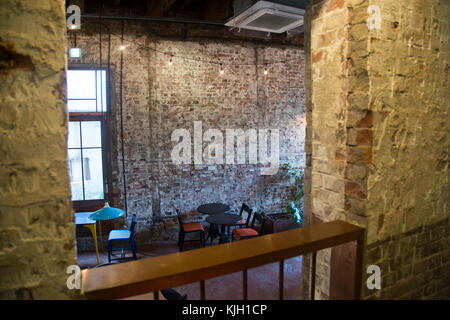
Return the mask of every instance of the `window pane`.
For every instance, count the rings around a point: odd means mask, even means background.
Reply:
[[[85,200],[104,199],[103,186],[103,171],[102,152],[102,148],[97,149],[84,149],[83,152],[84,162],[83,160],[85,179]]]
[[[68,151],[69,166],[69,170],[71,185],[72,197],[72,201],[83,200],[82,178],[81,155],[81,151],[72,149]]]
[[[82,144],[83,148],[94,147],[100,147],[102,146],[101,139],[101,125],[100,121],[84,121],[81,123],[82,133]]]
[[[96,87],[95,70],[67,70],[67,87],[68,91],[67,98],[70,99],[96,99]]]
[[[106,112],[106,71],[102,70],[97,70],[97,97],[98,99],[97,104],[98,108],[98,112]]]
[[[68,100],[67,103],[69,112],[96,112],[96,100]]]
[[[71,121],[70,123],[69,121],[68,134],[68,147],[71,148],[79,148],[81,147],[80,142],[80,122],[75,122]]]
[[[102,108],[102,112],[107,112],[107,108],[106,93],[107,88],[106,83],[106,71],[102,71],[102,102],[103,100]]]

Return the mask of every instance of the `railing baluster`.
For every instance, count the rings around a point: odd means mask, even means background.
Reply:
[[[354,290],[354,300],[359,300],[361,297],[362,274],[363,255],[364,239],[359,239],[361,240],[357,240],[356,247],[355,271]]]
[[[316,269],[316,256],[317,252],[316,251],[312,253],[312,258],[311,283],[311,300],[314,300],[315,298],[315,287]]]
[[[284,290],[284,260],[281,260],[279,266],[279,300],[283,300],[284,294],[283,296]]]
[[[248,300],[248,290],[247,273],[248,269],[244,269],[243,272],[243,300]]]
[[[154,296],[154,300],[159,300],[159,291],[155,291],[153,292]]]
[[[206,281],[202,280],[200,282],[200,288],[201,300],[205,300],[205,282]]]

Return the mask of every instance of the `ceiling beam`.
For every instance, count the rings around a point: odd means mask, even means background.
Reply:
[[[147,0],[147,6],[146,15],[150,17],[162,17],[167,11],[171,9],[173,5],[178,1],[176,0]]]

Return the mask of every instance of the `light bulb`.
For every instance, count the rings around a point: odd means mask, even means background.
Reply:
[[[267,63],[264,69],[264,75],[267,75],[268,74]]]
[[[173,61],[172,57],[171,57],[168,63],[169,66],[172,66],[173,62]]]
[[[121,45],[119,49],[122,51],[126,50],[125,49],[125,46],[123,45]]]
[[[69,50],[69,54],[70,58],[81,58],[82,54],[82,50],[79,48],[70,48]]]
[[[223,75],[224,74],[224,70],[222,64],[220,64],[220,75]]]
[[[73,23],[70,27],[70,29],[74,30],[75,28],[76,30],[76,25],[74,24]]]

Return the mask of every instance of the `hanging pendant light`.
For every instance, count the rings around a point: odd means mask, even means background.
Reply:
[[[125,211],[121,209],[117,208],[110,207],[108,202],[105,202],[105,206],[101,209],[96,211],[90,215],[89,216],[90,219],[95,220],[104,220],[115,219],[125,215]]]

